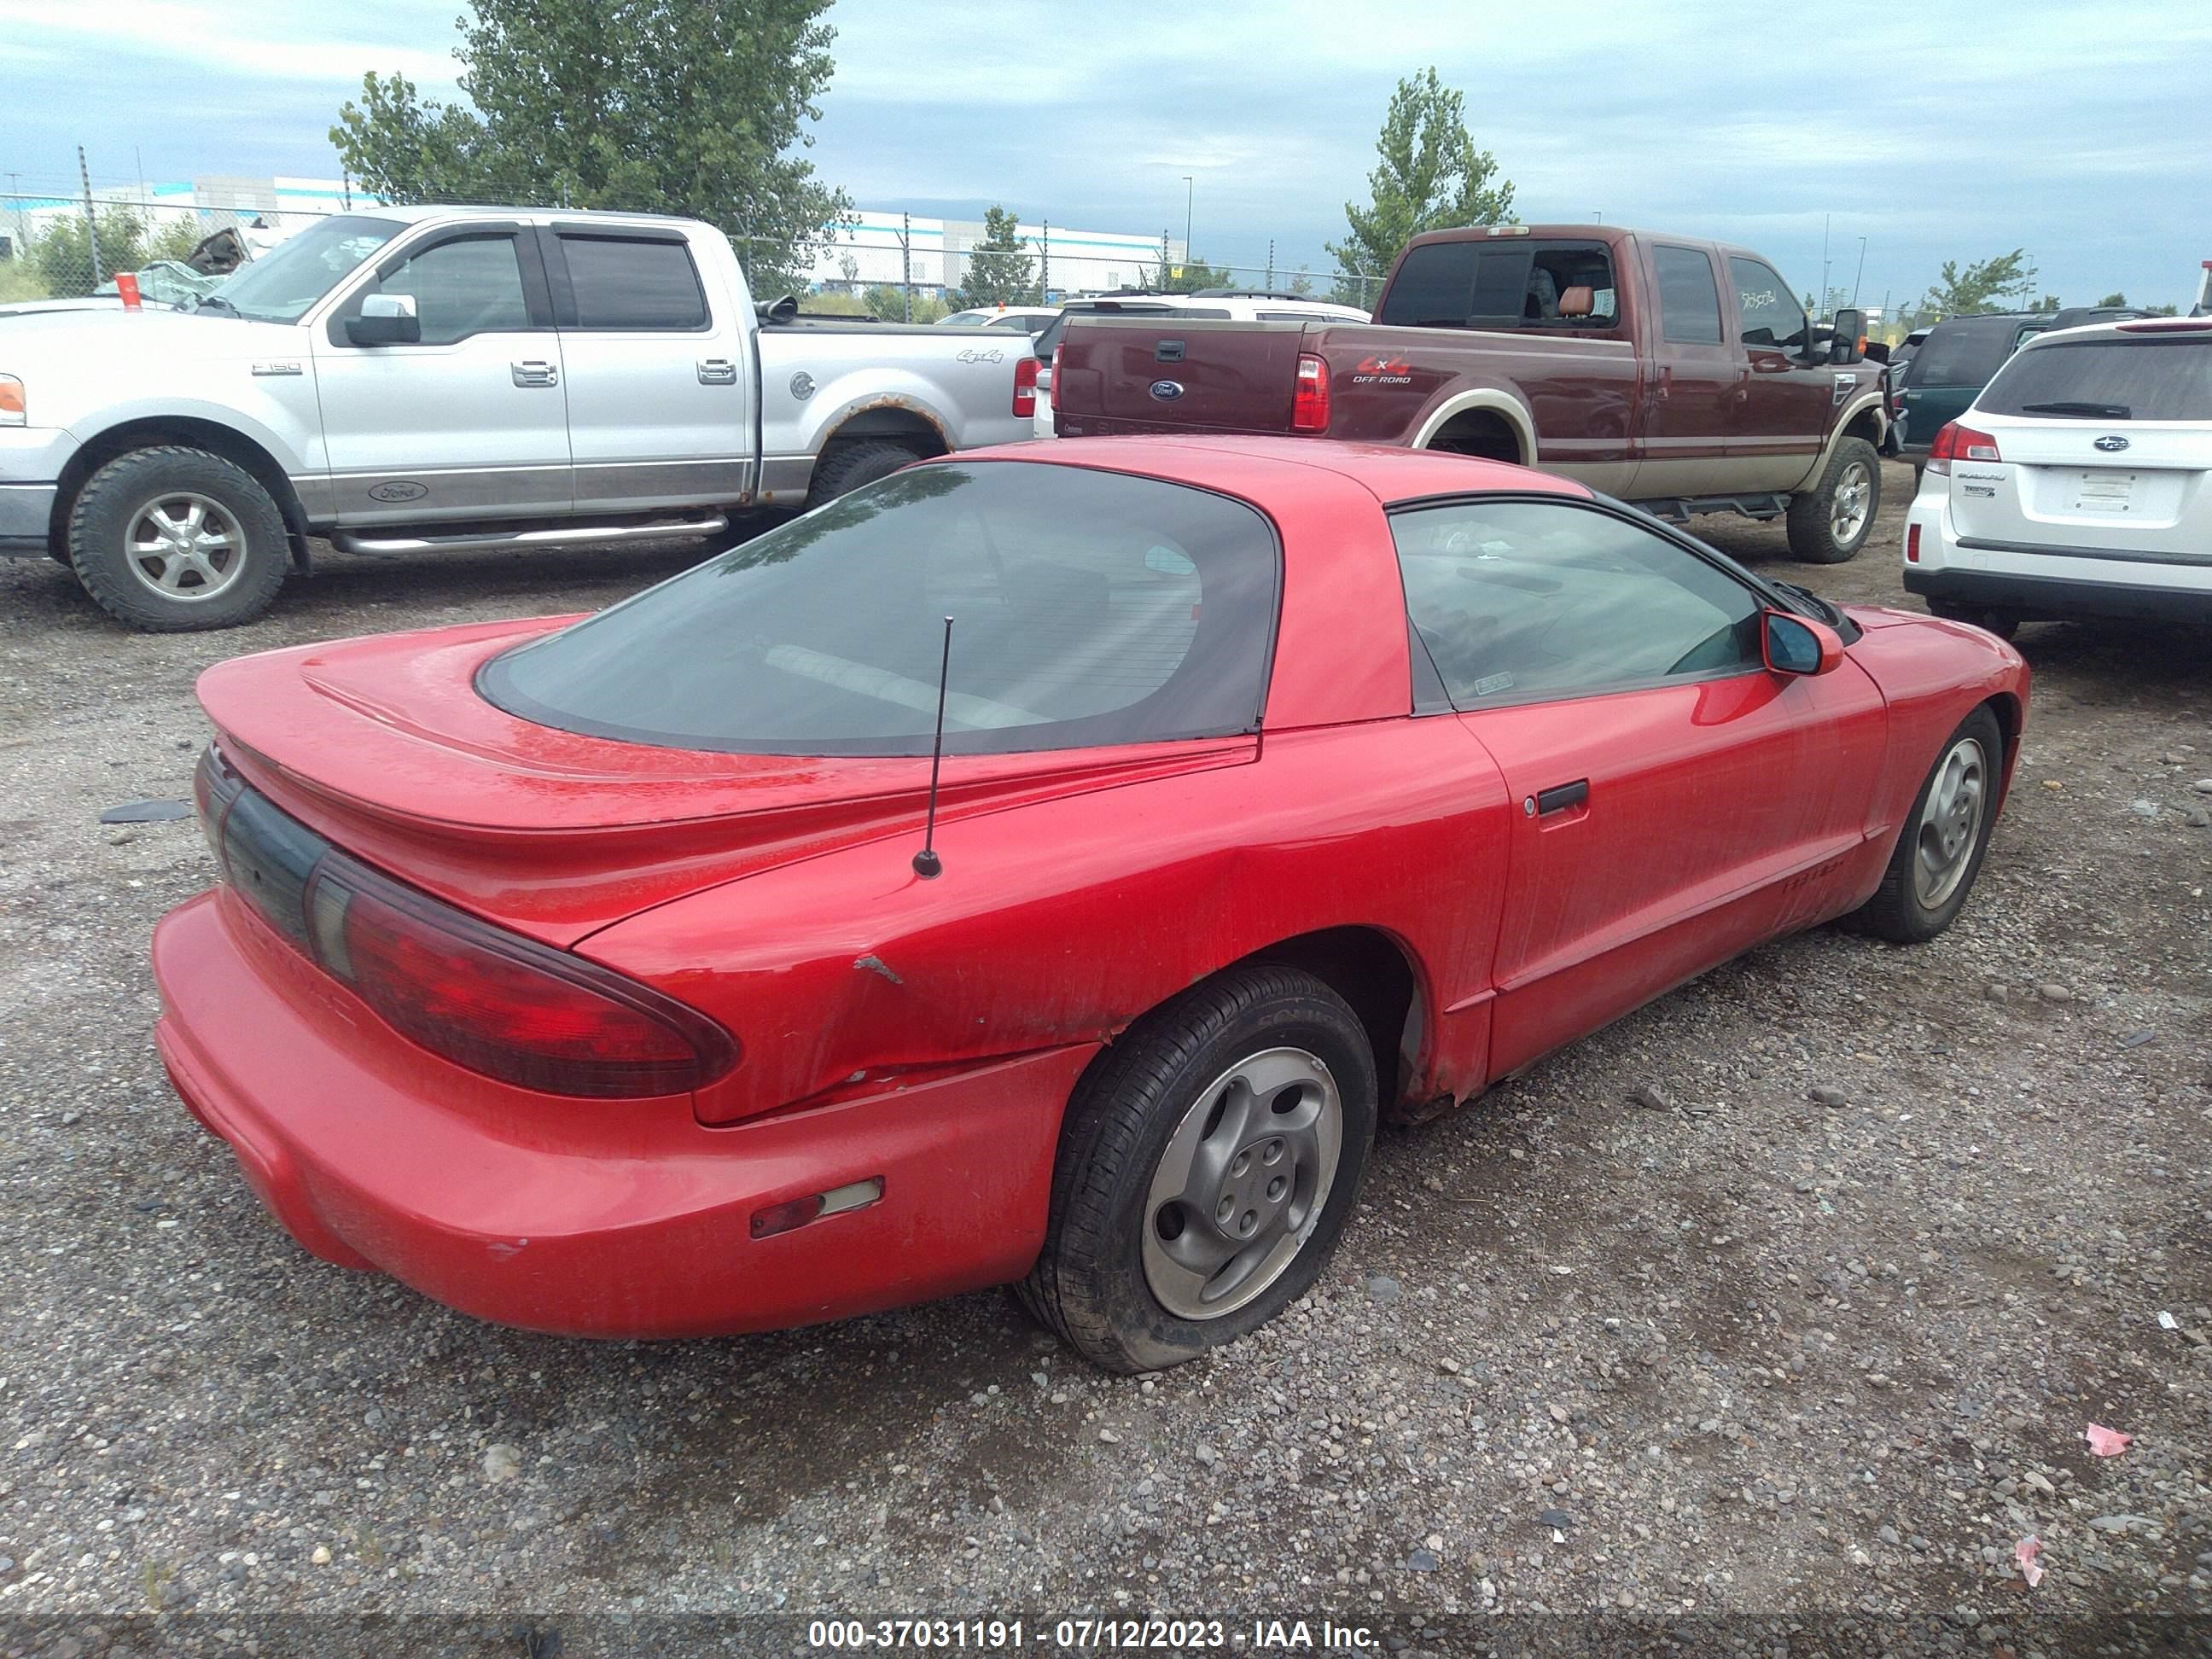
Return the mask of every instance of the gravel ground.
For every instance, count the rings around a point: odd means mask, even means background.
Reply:
[[[1613,1026],[1450,1120],[1384,1137],[1361,1211],[1316,1291],[1270,1328],[1208,1359],[1151,1379],[1106,1378],[1060,1352],[996,1293],[780,1336],[666,1345],[586,1345],[489,1328],[297,1250],[173,1097],[150,1048],[149,928],[211,876],[191,823],[101,827],[99,811],[130,798],[184,797],[204,730],[189,687],[200,667],[239,652],[356,632],[599,605],[696,557],[678,549],[328,561],[248,629],[164,639],[120,633],[52,565],[1,564],[0,1178],[0,1647],[72,1639],[22,1613],[675,1613],[690,1611],[1328,1614],[1437,1651],[1462,1650],[1477,1615],[1634,1610],[1654,1615],[1904,1616],[1937,1644],[2001,1650],[2039,1615],[2212,1609],[2212,658],[2202,636],[2063,625],[2023,631],[2038,680],[2022,780],[1961,922],[1932,946],[1903,951],[1827,930],[1767,946]],[[1711,520],[1700,527],[1734,554],[1840,599],[1895,602],[1904,469],[1890,466],[1891,504],[1866,555],[1834,571],[1788,563],[1779,528]],[[2135,1437],[2123,1456],[2094,1457],[2081,1437],[2093,1419]],[[2014,1544],[2043,1541],[2040,1588],[2022,1583]]]

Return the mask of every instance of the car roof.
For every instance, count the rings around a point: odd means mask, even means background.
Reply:
[[[1384,506],[1468,494],[1543,494],[1587,501],[1594,493],[1578,483],[1507,463],[1440,451],[1301,438],[1211,434],[1060,439],[1048,443],[1031,441],[957,452],[941,460],[1012,459],[1126,471],[1237,494],[1247,493],[1239,484],[1258,483],[1272,465],[1294,467],[1315,474],[1333,474],[1365,489]]]
[[[2057,343],[2076,342],[2093,337],[2140,337],[2145,336],[2212,334],[2212,318],[2155,317],[2125,317],[2044,331],[2021,343],[2022,351]]]

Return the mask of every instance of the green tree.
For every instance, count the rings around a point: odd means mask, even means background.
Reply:
[[[1375,284],[1360,279],[1385,272],[1410,237],[1430,229],[1503,222],[1510,214],[1514,188],[1498,175],[1498,164],[1491,152],[1478,150],[1466,125],[1463,94],[1442,83],[1434,67],[1398,82],[1377,140],[1378,166],[1368,175],[1372,198],[1369,205],[1344,204],[1349,231],[1344,241],[1325,245],[1341,270],[1334,295],[1346,304],[1371,305]]]
[[[1148,290],[1167,293],[1194,293],[1205,289],[1233,287],[1233,274],[1231,266],[1215,267],[1202,258],[1187,255],[1183,264],[1147,266],[1140,270],[1140,286]]]
[[[2036,291],[2038,271],[2021,248],[1960,268],[1954,260],[1943,262],[1938,283],[1931,288],[1922,304],[1946,317],[1998,311]]]
[[[870,285],[864,292],[864,302],[871,314],[888,321],[908,320],[908,301],[901,288],[894,283]],[[911,320],[917,323],[933,323],[949,313],[951,308],[937,296],[915,292],[911,300]]]
[[[833,74],[827,0],[473,0],[473,16],[460,19],[463,106],[424,100],[403,76],[366,76],[360,103],[346,102],[329,135],[351,176],[366,192],[395,202],[469,200],[663,211],[707,220],[733,236],[757,291],[771,295],[802,285],[811,251],[851,205],[843,193],[822,183],[799,152],[811,144],[818,98]]]
[[[983,236],[969,251],[965,280],[954,295],[955,309],[1038,301],[1042,297],[1035,276],[1036,261],[1023,251],[1024,245],[1018,231],[1018,215],[994,204],[985,211]]]
[[[2100,307],[2125,307],[2129,304],[2124,292],[2116,291],[2103,297],[2095,303]]]
[[[127,207],[105,204],[96,210],[98,270],[95,276],[90,236],[81,212],[58,216],[43,226],[33,251],[33,262],[49,294],[60,298],[86,295],[120,271],[135,271],[144,263],[143,248],[146,227],[140,215]]]
[[[185,263],[206,234],[196,216],[180,215],[167,218],[146,240],[143,256],[143,263],[149,264],[160,259]]]
[[[1288,291],[1294,295],[1310,296],[1316,291],[1308,265],[1301,264],[1289,283]]]

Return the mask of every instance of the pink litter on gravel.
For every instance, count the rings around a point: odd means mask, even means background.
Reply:
[[[2093,1423],[2087,1425],[2084,1437],[2094,1454],[2100,1457],[2118,1456],[2126,1450],[2131,1443],[2131,1435]]]
[[[2031,1535],[2016,1543],[2014,1555],[2027,1585],[2032,1589],[2039,1584],[2045,1571],[2037,1559],[2043,1547],[2039,1537]]]

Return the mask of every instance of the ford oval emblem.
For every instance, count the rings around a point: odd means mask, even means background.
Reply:
[[[1150,394],[1154,399],[1164,402],[1170,402],[1181,398],[1184,394],[1185,388],[1181,383],[1168,380],[1160,380],[1152,383],[1149,388]]]
[[[386,503],[404,503],[421,500],[429,493],[427,486],[416,482],[406,480],[386,480],[369,487],[366,493],[371,500]]]
[[[2099,451],[2109,453],[2120,452],[2130,447],[2129,438],[2118,435],[2106,435],[2094,440],[2094,446]]]

